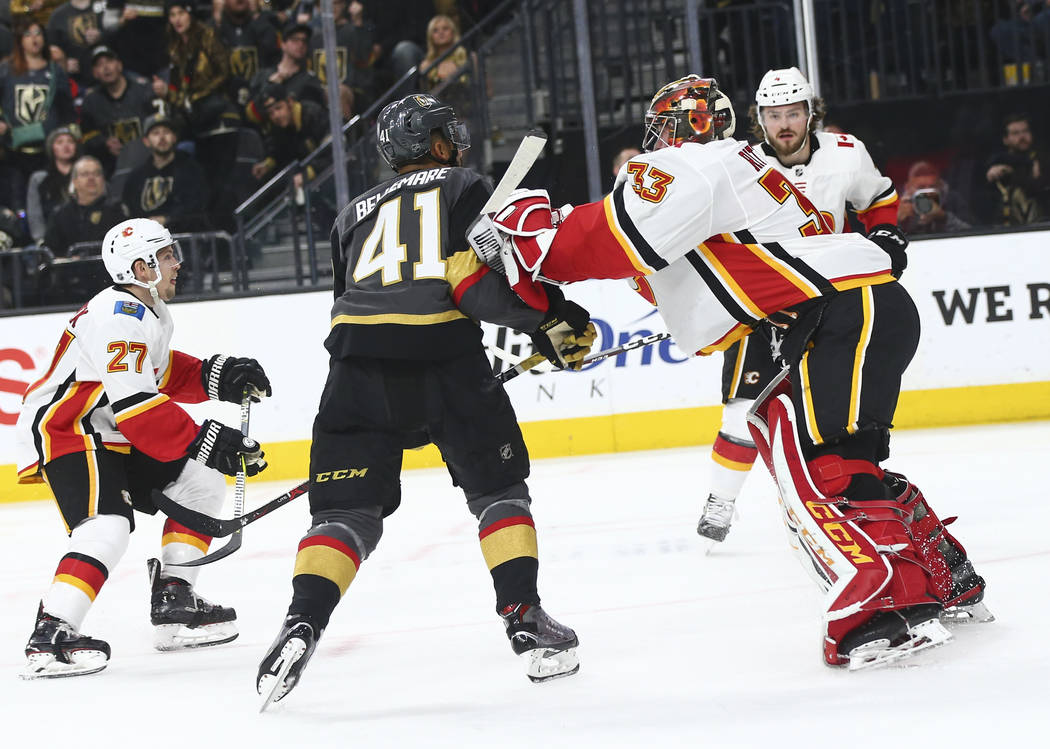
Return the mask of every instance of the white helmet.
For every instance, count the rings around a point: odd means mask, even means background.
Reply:
[[[151,294],[156,294],[156,284],[162,279],[158,264],[157,253],[168,246],[172,246],[176,257],[176,262],[181,262],[181,253],[177,242],[173,240],[169,230],[157,222],[147,218],[135,218],[118,223],[107,232],[103,241],[102,256],[105,268],[116,284],[133,284],[150,290]],[[143,282],[136,279],[132,267],[136,260],[141,260],[155,273],[151,282]]]
[[[762,108],[780,106],[806,101],[808,113],[807,135],[799,149],[805,146],[808,138],[808,131],[814,114],[814,92],[812,86],[797,67],[769,70],[762,78],[755,95],[758,115],[757,119],[764,137],[768,140],[762,116]]]

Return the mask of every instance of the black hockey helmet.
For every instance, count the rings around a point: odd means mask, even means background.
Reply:
[[[431,132],[436,128],[449,140],[455,150],[450,163],[455,163],[455,151],[465,151],[470,145],[469,133],[465,124],[459,122],[452,107],[445,105],[429,94],[414,94],[387,105],[381,112],[377,121],[378,150],[385,162],[395,171],[404,165],[414,161],[430,152]]]

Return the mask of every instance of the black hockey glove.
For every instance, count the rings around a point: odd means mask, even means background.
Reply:
[[[209,418],[202,425],[200,431],[189,447],[187,453],[189,457],[226,475],[235,476],[241,469],[241,456],[244,455],[245,471],[247,476],[255,476],[267,467],[263,452],[258,442],[241,434],[241,432]]]
[[[214,355],[202,363],[201,377],[204,388],[210,399],[240,404],[245,386],[249,387],[252,402],[257,403],[272,394],[270,382],[262,367],[255,359],[241,358],[223,355]]]
[[[552,295],[550,308],[537,330],[530,335],[536,350],[541,353],[558,369],[569,368],[578,371],[582,366],[582,360],[589,352],[597,336],[597,331],[590,319],[588,311],[574,302]]]
[[[896,279],[900,279],[908,263],[906,252],[909,241],[899,227],[892,224],[879,224],[868,233],[867,238],[876,244],[890,256],[891,262],[891,273]]]

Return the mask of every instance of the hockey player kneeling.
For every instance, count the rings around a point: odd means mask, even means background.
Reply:
[[[88,610],[128,546],[135,510],[154,514],[150,491],[158,489],[182,504],[211,515],[220,510],[227,492],[223,475],[236,475],[243,461],[247,475],[255,475],[266,467],[260,445],[235,430],[209,418],[199,427],[176,402],[193,403],[214,399],[239,403],[246,388],[255,401],[270,395],[270,383],[258,361],[218,355],[204,361],[169,348],[174,326],[166,304],[174,297],[182,253],[166,228],[149,219],[133,219],[114,226],[104,238],[102,258],[115,285],[98,293],[67,322],[46,374],[27,389],[17,426],[20,483],[47,481],[70,536],[69,546],[38,609],[36,624],[25,650],[28,661],[22,678],[50,678],[94,673],[105,668],[111,653],[108,643],[78,632]],[[177,566],[204,556],[212,539],[167,519],[163,527],[161,558],[148,560],[151,589],[150,615],[157,650],[173,650],[225,643],[237,637],[235,610],[208,602],[193,590],[198,568]]]
[[[553,619],[541,606],[537,588],[538,550],[528,485],[529,457],[511,402],[485,356],[478,319],[530,333],[535,347],[557,367],[579,369],[597,334],[585,309],[544,288],[542,311],[517,299],[504,277],[480,263],[465,236],[492,192],[479,175],[461,166],[461,154],[469,146],[469,135],[450,107],[423,93],[387,105],[376,121],[380,154],[397,175],[352,200],[340,214],[331,233],[335,284],[331,331],[324,344],[330,356],[330,370],[313,427],[310,498],[313,525],[299,543],[292,580],[292,598],[281,629],[259,667],[256,685],[266,707],[295,688],[336,606],[381,538],[384,519],[399,508],[402,450],[434,442],[477,521],[481,551],[492,578],[498,612],[514,652],[527,659],[527,676],[535,682],[563,677],[578,671],[576,632]]]
[[[880,245],[856,233],[835,234],[809,200],[746,143],[731,139],[736,121],[731,102],[712,79],[689,76],[666,85],[654,96],[646,116],[645,153],[630,160],[620,172],[612,193],[601,201],[553,213],[544,193],[535,190],[513,196],[492,218],[503,245],[495,249],[474,244],[480,258],[505,271],[518,296],[530,304],[541,296],[540,280],[568,282],[599,278],[634,278],[640,292],[656,305],[680,348],[703,355],[723,350],[757,330],[765,332],[786,372],[757,402],[748,428],[778,485],[785,519],[808,568],[828,591],[823,655],[828,664],[861,668],[902,659],[952,638],[940,620],[991,620],[982,602],[985,583],[916,487],[902,476],[883,471],[902,376],[919,343],[919,319],[913,301],[896,279],[905,264],[903,245]]]

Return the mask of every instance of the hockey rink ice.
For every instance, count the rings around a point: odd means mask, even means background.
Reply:
[[[0,745],[9,749],[33,746],[282,748],[374,747],[842,747],[1027,745],[1049,728],[1050,514],[1047,473],[1050,456],[1050,421],[966,428],[896,432],[887,468],[907,474],[920,486],[941,517],[961,516],[953,528],[990,586],[986,600],[998,621],[955,628],[953,643],[917,656],[907,666],[851,673],[824,667],[820,650],[819,593],[787,546],[770,478],[759,465],[748,479],[731,534],[710,556],[695,528],[707,485],[709,447],[535,461],[530,482],[540,547],[540,590],[546,610],[579,632],[581,671],[573,677],[538,685],[530,683],[504,636],[477,540],[476,523],[443,469],[405,472],[402,507],[388,522],[378,551],[362,565],[296,690],[261,716],[254,686],[256,666],[275,635],[290,597],[290,574],[298,540],[309,524],[305,497],[246,528],[242,550],[203,570],[197,588],[206,598],[237,607],[241,637],[231,644],[189,652],[156,653],[151,646],[145,559],[159,551],[160,517],[138,516],[129,551],[111,575],[82,629],[112,644],[111,666],[97,676],[24,682],[16,677],[39,600],[67,543],[56,509],[48,502],[0,505],[4,555],[0,570]],[[247,510],[256,507],[296,483],[248,481]]]

